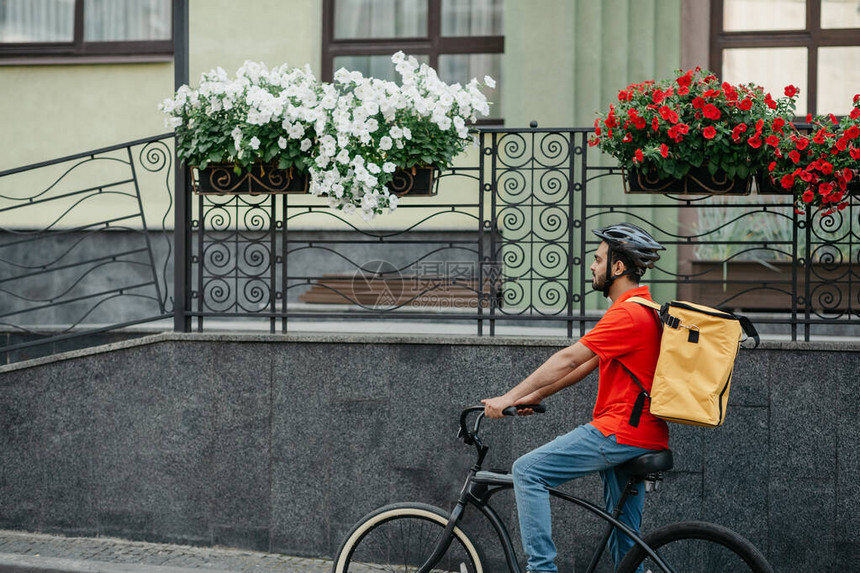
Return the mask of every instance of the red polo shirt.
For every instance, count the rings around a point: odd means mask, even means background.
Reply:
[[[617,443],[651,449],[666,449],[668,445],[668,425],[650,413],[647,399],[638,426],[634,427],[629,424],[630,415],[640,390],[627,371],[621,366],[621,361],[634,374],[646,390],[650,391],[659,352],[661,331],[653,310],[634,302],[625,302],[635,295],[652,301],[648,286],[641,286],[623,293],[610,307],[592,330],[579,340],[599,357],[599,387],[591,424],[607,436],[615,434]]]

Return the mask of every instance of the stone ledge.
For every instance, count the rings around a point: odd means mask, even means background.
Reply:
[[[47,364],[131,348],[173,341],[198,342],[265,343],[370,344],[404,344],[427,345],[542,347],[566,347],[573,340],[565,337],[527,336],[486,336],[468,335],[372,334],[324,332],[285,334],[234,332],[208,333],[185,333],[165,332],[158,334],[77,350],[0,366],[0,374]],[[860,339],[835,338],[831,340],[803,341],[775,340],[762,340],[758,348],[762,350],[838,352],[860,352]],[[747,352],[749,343],[744,343],[742,350]]]

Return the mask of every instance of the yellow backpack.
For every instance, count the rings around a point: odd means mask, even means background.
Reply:
[[[650,413],[662,419],[683,424],[716,427],[724,422],[734,364],[744,332],[755,340],[755,347],[760,343],[759,335],[748,318],[710,307],[683,301],[674,301],[661,305],[640,297],[632,297],[627,300],[658,310],[663,327],[660,351],[650,394],[629,370],[622,364],[641,390],[629,422],[636,427],[646,399],[650,399]]]

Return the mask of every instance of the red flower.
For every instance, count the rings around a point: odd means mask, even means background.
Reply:
[[[689,94],[689,87],[685,86],[682,86],[677,89],[677,94],[680,95],[685,95]]]
[[[796,138],[795,136],[791,136],[792,141],[796,144],[796,148],[799,150],[803,150],[807,148],[809,144],[809,140],[804,137],[800,138]]]
[[[855,125],[848,128],[845,133],[845,137],[849,139],[855,139],[860,136],[860,127]],[[860,111],[860,108],[854,108],[859,111]]]
[[[732,138],[735,143],[739,142],[741,138],[741,135],[747,131],[747,125],[742,123],[737,125],[732,132]]]
[[[812,116],[811,114],[807,114],[806,119],[806,123],[812,123]]]
[[[762,141],[758,134],[757,134],[752,137],[751,137],[747,140],[749,145],[754,148],[757,149],[761,147],[762,143]]]
[[[667,106],[662,106],[659,111],[661,117],[670,123],[674,124],[679,121],[679,117],[677,113],[673,110]]]
[[[782,133],[782,128],[785,124],[786,122],[783,118],[779,117],[775,119],[774,120],[772,124],[772,129],[775,131]]]
[[[697,97],[693,99],[692,103],[692,107],[695,109],[701,109],[703,108],[705,104],[705,100],[701,97]]]
[[[631,142],[633,139],[632,133],[628,132],[627,132],[622,139],[622,142],[627,143]]]
[[[776,148],[779,144],[779,138],[775,135],[771,135],[766,138],[766,143],[771,146]]]
[[[668,149],[667,144],[663,143],[660,148],[660,153],[663,158],[667,158],[668,156]]]
[[[641,163],[644,159],[643,154],[641,149],[637,149],[634,153],[634,162],[639,163]]]
[[[760,119],[756,121],[756,134],[760,134],[762,131],[764,123],[764,119]]]
[[[827,143],[826,142],[826,131],[824,130],[818,130],[813,137],[813,142],[819,144]]]
[[[594,147],[600,144],[600,139],[596,137],[591,139],[588,142],[589,147]]]
[[[853,173],[850,169],[846,168],[843,170],[842,177],[846,183],[851,181],[853,177]]]
[[[665,98],[665,94],[660,90],[656,89],[653,94],[652,99],[653,103],[656,104],[660,104],[663,100]]]
[[[777,108],[777,104],[773,99],[770,93],[765,94],[765,104],[771,109],[775,109]]]
[[[827,175],[832,174],[833,170],[833,166],[832,164],[822,160],[820,163],[820,169],[823,174]]]
[[[623,90],[619,91],[618,96],[619,101],[632,101],[633,97],[633,95],[632,91],[626,90]]]
[[[703,133],[703,137],[707,139],[713,139],[716,135],[716,130],[713,126],[709,126],[704,128]]]
[[[674,141],[679,142],[683,139],[683,135],[687,134],[689,131],[689,126],[683,123],[679,123],[669,128],[668,133],[669,137],[673,139]]]
[[[751,109],[752,105],[752,101],[748,98],[744,98],[739,104],[739,108],[743,110],[747,110]]]
[[[790,86],[786,86],[784,92],[786,97],[792,98],[797,95],[798,91],[799,91],[798,88],[792,85],[788,85]]]
[[[843,151],[847,148],[848,144],[848,140],[846,137],[842,137],[837,140],[836,145],[836,149],[839,151]]]
[[[773,172],[776,167],[776,162],[774,161],[770,163],[768,167],[769,172]]]
[[[832,193],[833,189],[833,184],[829,182],[825,182],[820,184],[819,188],[819,194],[826,197]]]
[[[838,121],[834,114],[830,113],[829,116],[830,119],[833,124],[838,124]]]
[[[634,127],[639,130],[644,129],[647,125],[647,123],[645,119],[640,116],[637,116],[634,121]]]
[[[850,113],[850,117],[853,119],[857,119],[860,118],[860,107],[854,107]]]
[[[783,188],[788,190],[792,188],[794,184],[795,180],[794,174],[785,174],[781,179],[780,183]]]
[[[849,149],[849,153],[852,159],[859,160],[860,160],[860,149],[857,149],[852,147]]]
[[[658,131],[659,129],[659,120],[655,115],[652,120],[652,127],[654,131]]]
[[[814,195],[812,191],[808,190],[803,193],[802,200],[806,203],[811,203],[814,199]]]
[[[714,120],[718,120],[721,116],[721,112],[717,107],[712,104],[706,104],[703,108],[703,114],[706,118]]]
[[[800,161],[800,154],[795,150],[793,150],[789,153],[789,157],[794,164],[798,164]]]
[[[692,75],[694,74],[694,70],[688,70],[684,75],[677,78],[676,81],[677,84],[682,87],[690,87],[692,80]]]

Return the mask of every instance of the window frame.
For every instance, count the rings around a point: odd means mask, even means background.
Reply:
[[[98,41],[84,41],[85,18],[84,13],[84,0],[75,0],[73,32],[73,40],[69,42],[0,43],[0,64],[66,63],[139,59],[150,61],[171,60],[174,53],[174,18],[170,17],[170,40]],[[171,11],[175,8],[175,4],[171,2]]]
[[[504,36],[441,36],[441,8],[442,0],[426,0],[428,5],[426,37],[396,38],[338,39],[334,38],[335,13],[335,0],[323,0],[322,68],[322,81],[332,81],[333,77],[334,58],[340,56],[360,56],[389,55],[401,50],[410,55],[428,55],[430,67],[438,69],[438,55],[459,54],[504,54]],[[498,124],[500,120],[492,120],[492,124]]]
[[[807,112],[813,115],[821,112],[818,108],[818,47],[853,47],[860,46],[860,28],[821,29],[821,0],[806,0],[806,28],[802,30],[774,31],[723,31],[724,0],[715,0],[711,3],[710,68],[716,74],[722,78],[723,60],[723,50],[735,48],[768,48],[799,47],[806,48],[808,56],[807,65]]]

